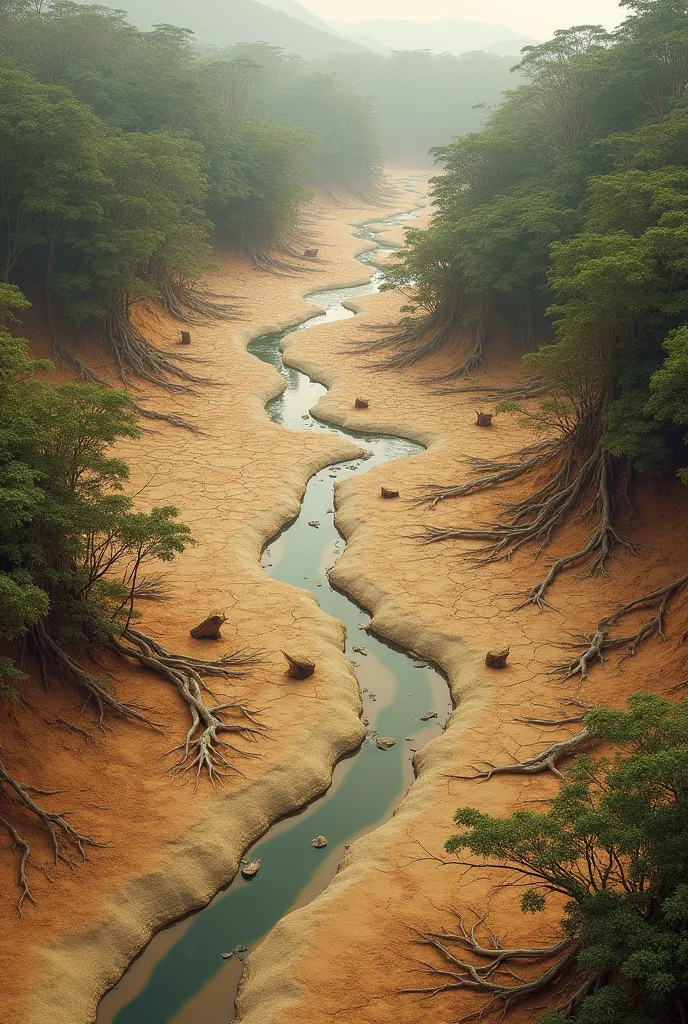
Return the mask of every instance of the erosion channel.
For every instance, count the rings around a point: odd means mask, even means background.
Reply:
[[[274,578],[312,591],[325,611],[345,623],[347,632],[346,652],[354,666],[362,691],[367,737],[359,753],[337,765],[329,792],[300,813],[276,824],[244,857],[261,861],[260,872],[249,882],[239,876],[203,910],[160,932],[101,1003],[96,1024],[226,1024],[233,1019],[233,1004],[240,979],[244,952],[222,959],[237,946],[252,950],[285,914],[311,901],[332,880],[345,847],[389,817],[413,779],[412,753],[439,732],[450,709],[445,681],[437,671],[367,631],[369,616],[351,600],[330,586],[327,571],[343,551],[344,543],[334,524],[334,486],[336,481],[420,452],[421,446],[403,438],[340,430],[316,420],[310,413],[326,389],[283,362],[280,344],[289,333],[355,316],[345,303],[379,291],[382,276],[377,270],[366,285],[315,292],[307,299],[323,311],[293,328],[255,338],[248,348],[256,357],[274,366],[285,380],[285,391],[266,407],[271,419],[290,430],[333,432],[354,440],[370,457],[326,467],[309,481],[299,517],[268,544],[263,553],[262,567]],[[401,224],[417,215],[415,210],[369,223],[359,230],[357,236],[377,243],[358,259],[368,265],[391,249],[376,239],[385,226]],[[396,738],[396,745],[385,752],[376,746],[377,735]],[[310,841],[321,834],[328,839],[327,849],[313,849]]]

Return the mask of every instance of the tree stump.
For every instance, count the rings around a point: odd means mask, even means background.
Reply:
[[[477,420],[475,425],[482,427],[491,427],[492,425],[493,414],[476,411]]]
[[[284,651],[282,651],[288,665],[287,673],[290,677],[301,680],[305,679],[313,675],[315,668],[315,664],[308,660],[295,658],[291,656]]]
[[[399,491],[387,488],[383,486],[381,489],[381,497],[384,499],[391,499],[399,497]]]
[[[369,406],[369,400],[361,398],[356,398],[355,403],[355,408],[360,409],[367,409]]]
[[[310,248],[305,250],[304,257],[310,259],[316,259],[319,253],[319,249],[315,248]]]
[[[220,639],[221,635],[220,628],[226,621],[226,615],[216,613],[208,616],[198,625],[190,630],[190,635],[195,639]]]
[[[191,345],[191,336],[189,331],[181,331],[181,339],[180,343],[183,345]]]
[[[506,666],[508,657],[511,649],[508,647],[500,651],[492,651],[488,652],[485,659],[485,663],[487,667],[498,669],[504,669]]]

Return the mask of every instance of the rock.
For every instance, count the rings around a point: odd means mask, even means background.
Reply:
[[[438,719],[438,716],[437,712],[431,711],[422,716],[420,720],[424,722],[428,721],[432,719]]]
[[[381,497],[384,499],[391,499],[399,497],[399,491],[390,489],[385,487],[381,487]]]
[[[386,750],[397,744],[395,738],[385,737],[378,737],[376,740],[376,744],[378,748],[382,750]]]
[[[476,421],[476,425],[482,427],[491,427],[492,425],[493,414],[476,411],[477,420]]]
[[[226,615],[216,613],[208,616],[198,625],[190,630],[190,635],[196,639],[220,639],[221,635],[220,631],[221,627],[226,621]]]
[[[319,528],[321,522],[313,520],[315,521],[309,521],[308,525],[315,528]]]
[[[315,668],[315,664],[309,660],[303,659],[295,658],[283,651],[282,652],[288,664],[287,674],[293,678],[302,680],[308,678],[314,674]]]
[[[311,841],[311,846],[315,848],[319,849],[327,847],[327,839],[323,836],[318,836]]]
[[[191,339],[190,332],[186,331],[180,331],[181,335],[180,344],[183,345],[191,345]]]
[[[355,652],[360,654],[364,656],[367,656],[368,651],[367,653],[366,649],[361,646],[355,646],[351,648]]]
[[[413,741],[413,737],[406,736],[405,739],[407,742],[411,742]]]
[[[367,409],[369,406],[369,400],[361,398],[356,398],[355,403],[355,408],[360,409]]]
[[[425,662],[415,662],[413,666],[417,669],[426,669],[431,668],[429,664]]]
[[[222,953],[221,956],[223,960],[227,960],[233,957],[235,953],[231,952],[227,952],[229,953]]]
[[[485,663],[487,667],[498,669],[504,669],[506,666],[508,657],[511,649],[508,647],[500,651],[492,651],[488,652],[485,659]]]
[[[233,948],[232,953],[235,955],[239,955],[248,952],[248,947],[245,945],[238,945]]]
[[[256,876],[260,869],[261,861],[258,859],[248,863],[241,868],[241,874],[245,879],[250,880]]]
[[[368,718],[364,718],[363,717],[362,722],[364,725],[364,726],[368,727],[370,723]]]

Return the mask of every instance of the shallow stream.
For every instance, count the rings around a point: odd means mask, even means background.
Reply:
[[[325,468],[310,479],[299,517],[268,544],[262,556],[263,569],[274,578],[313,592],[324,611],[345,623],[347,631],[346,653],[354,665],[361,688],[368,735],[359,752],[337,765],[329,792],[300,813],[277,823],[244,857],[262,860],[259,875],[248,883],[240,875],[203,910],[160,932],[101,1002],[96,1024],[228,1024],[233,1018],[233,1005],[241,974],[243,955],[224,960],[221,955],[240,945],[253,950],[278,921],[289,912],[310,902],[333,878],[346,846],[390,817],[413,779],[412,753],[439,732],[450,710],[446,683],[438,672],[364,629],[370,617],[351,600],[330,586],[327,572],[344,550],[344,542],[334,526],[333,488],[338,480],[368,472],[373,467],[418,453],[422,446],[402,438],[341,430],[318,421],[309,413],[327,389],[283,363],[280,344],[288,334],[356,315],[344,305],[354,299],[379,292],[381,273],[375,270],[370,282],[359,287],[333,289],[314,293],[307,298],[323,312],[290,329],[256,338],[248,348],[256,357],[274,366],[285,380],[285,391],[266,407],[271,419],[290,430],[325,431],[345,436],[370,453],[369,459],[349,461]],[[369,265],[390,249],[376,239],[385,226],[402,224],[417,215],[418,203],[411,212],[366,224],[357,235],[377,243],[358,260]],[[376,747],[376,735],[396,737],[397,745],[384,752]],[[327,849],[312,849],[311,840],[320,834],[328,837]],[[431,711],[438,717],[421,721]]]

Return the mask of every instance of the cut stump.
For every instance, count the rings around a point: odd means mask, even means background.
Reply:
[[[315,248],[310,248],[305,250],[304,257],[310,259],[316,259],[319,253],[319,249]]]
[[[208,616],[198,625],[190,630],[190,635],[195,639],[220,639],[221,635],[220,631],[222,626],[226,621],[226,615],[217,613]]]
[[[361,398],[356,398],[355,403],[355,408],[360,409],[367,409],[369,406],[369,400]]]
[[[180,343],[183,345],[191,345],[191,337],[190,332],[186,331],[181,331],[181,339]]]
[[[288,665],[287,673],[290,677],[301,680],[305,679],[313,675],[315,670],[315,664],[308,660],[295,658],[291,656],[284,651],[282,651]]]
[[[485,659],[485,663],[487,667],[498,669],[504,669],[506,666],[508,657],[511,649],[508,647],[500,651],[492,651],[488,652]]]
[[[384,499],[391,499],[399,497],[399,491],[397,490],[387,488],[383,486],[381,489],[381,497]]]
[[[476,411],[477,420],[476,425],[480,427],[491,427],[492,425],[493,414]]]

